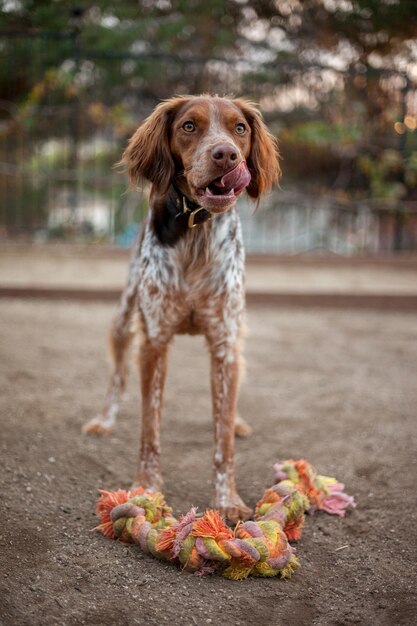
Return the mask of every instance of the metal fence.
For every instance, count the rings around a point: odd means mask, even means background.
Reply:
[[[0,99],[0,238],[27,237],[40,241],[55,238],[75,240],[109,240],[123,246],[129,245],[147,209],[146,193],[126,193],[127,180],[112,167],[118,160],[135,123],[150,111],[159,97],[165,97],[163,77],[169,75],[171,88],[178,92],[198,90],[204,73],[204,86],[209,92],[230,93],[239,88],[226,60],[188,59],[128,53],[122,55],[81,49],[77,29],[60,32],[0,31],[0,71],[7,76]],[[412,250],[417,248],[417,203],[381,200],[339,201],[330,195],[311,195],[293,182],[287,187],[284,180],[283,191],[273,194],[256,213],[246,201],[239,202],[248,252],[267,253],[297,253],[307,251],[331,251],[338,254],[375,253],[391,250]],[[99,72],[123,73],[124,69],[132,74],[132,67],[138,76],[127,91],[121,75],[119,87],[108,93],[97,78]],[[16,58],[27,60],[16,66]],[[24,91],[25,98],[16,97]]]

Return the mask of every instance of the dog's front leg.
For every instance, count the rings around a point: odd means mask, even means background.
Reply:
[[[139,463],[135,485],[155,490],[160,490],[163,482],[160,470],[160,429],[161,411],[166,370],[168,344],[159,344],[145,338],[140,348],[139,361],[142,401],[141,438]]]
[[[210,345],[211,357],[211,377],[215,448],[214,455],[213,486],[214,490],[213,499],[213,506],[220,510],[221,514],[233,522],[249,517],[251,511],[244,503],[236,491],[234,471],[234,423],[236,410],[239,374],[238,370],[239,366],[238,348],[236,343],[231,344],[226,341],[220,344]]]

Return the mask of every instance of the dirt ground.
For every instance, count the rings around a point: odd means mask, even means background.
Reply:
[[[240,412],[255,428],[251,438],[237,441],[237,467],[239,491],[247,503],[253,506],[272,477],[271,467],[278,459],[306,457],[323,473],[337,476],[357,499],[357,509],[341,519],[319,514],[307,519],[304,535],[297,549],[302,568],[289,580],[257,579],[235,582],[212,576],[201,579],[143,555],[138,547],[119,544],[93,532],[97,489],[127,487],[133,477],[138,445],[138,392],[134,367],[118,428],[112,437],[101,439],[82,437],[81,424],[95,414],[103,399],[107,375],[105,333],[115,307],[105,304],[3,300],[0,304],[1,451],[0,618],[1,625],[203,625],[337,626],[350,625],[410,626],[416,618],[416,571],[415,446],[417,319],[412,313],[251,308],[248,317],[250,333],[246,345],[248,372],[240,394]],[[171,353],[163,425],[163,464],[166,498],[178,515],[194,504],[203,509],[209,504],[212,444],[207,354],[201,338],[178,337]]]

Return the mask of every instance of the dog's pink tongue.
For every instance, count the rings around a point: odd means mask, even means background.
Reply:
[[[242,161],[239,165],[229,172],[222,177],[217,186],[222,187],[220,188],[234,189],[235,193],[240,191],[244,189],[249,183],[251,179],[251,176],[247,167],[246,161]]]

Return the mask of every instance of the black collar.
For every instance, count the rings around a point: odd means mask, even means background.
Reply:
[[[200,225],[209,220],[212,219],[212,214],[207,210],[188,198],[172,184],[172,199],[175,203],[175,207],[177,211],[174,219],[186,222],[188,228],[193,228]]]
[[[169,189],[166,197],[156,200],[154,207],[154,218],[153,223],[155,232],[159,240],[162,244],[171,246],[176,244],[179,239],[186,234],[188,230],[200,225],[212,218],[212,214],[207,210],[188,198],[173,184]]]

